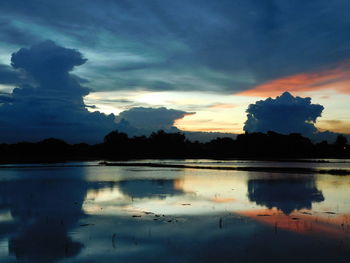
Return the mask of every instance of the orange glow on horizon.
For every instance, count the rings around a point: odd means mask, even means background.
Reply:
[[[205,128],[191,129],[187,131],[203,132],[220,132],[229,133],[233,133],[232,129],[212,127],[213,128]]]
[[[253,96],[262,97],[277,96],[286,91],[293,92],[304,92],[323,89],[332,89],[342,93],[350,94],[350,67],[349,69],[350,62],[348,61],[343,63],[334,69],[324,70],[319,72],[311,73],[302,73],[294,75],[288,76],[273,80],[257,86],[254,88],[234,95]]]
[[[174,126],[178,128],[183,131],[198,132],[214,132],[231,133],[235,133],[235,134],[243,132],[241,127],[234,127],[238,125],[236,124],[238,123],[232,123],[218,122],[210,120],[197,120],[179,119],[174,122]]]
[[[334,132],[348,134],[350,134],[350,122],[346,121],[334,120],[323,120],[319,121],[317,126],[321,131],[325,131],[330,130]]]

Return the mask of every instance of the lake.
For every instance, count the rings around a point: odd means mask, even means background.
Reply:
[[[340,176],[324,174],[311,174],[197,169],[187,168],[99,166],[97,161],[56,165],[2,165],[0,171],[0,263],[21,262],[49,263],[53,262],[72,263],[141,262],[291,262],[349,262],[350,254],[350,176]],[[323,169],[350,169],[350,160],[325,160],[328,162],[287,162],[188,160],[145,160],[140,162],[210,166],[275,167],[301,167]]]

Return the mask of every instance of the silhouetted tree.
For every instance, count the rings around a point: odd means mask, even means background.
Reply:
[[[208,152],[208,156],[210,155],[215,156],[218,158],[227,158],[233,155],[236,151],[235,142],[232,138],[217,138],[207,143],[206,146]]]
[[[151,148],[150,148],[152,156],[157,156],[162,157],[160,156],[169,157],[178,157],[185,154],[186,152],[186,138],[184,134],[180,133],[167,133],[162,130],[160,130],[160,131],[152,133],[149,138]]]
[[[116,131],[112,131],[104,137],[104,144],[106,152],[108,156],[114,158],[123,156],[128,157],[130,153],[128,148],[129,140],[127,134]]]
[[[346,146],[347,142],[347,138],[343,135],[338,135],[336,139],[335,144],[338,147],[342,147],[342,148]]]
[[[343,135],[338,135],[334,144],[334,154],[338,156],[342,156],[346,151],[347,142],[347,138]]]
[[[313,144],[310,139],[296,133],[285,135],[270,131],[266,133],[247,133],[238,135],[236,139],[228,138],[217,138],[207,143],[193,142],[187,140],[184,134],[180,133],[169,133],[161,130],[157,132],[153,132],[150,136],[140,136],[129,138],[127,134],[117,131],[113,131],[106,135],[102,144],[90,145],[84,143],[71,145],[59,139],[51,138],[35,143],[24,142],[13,144],[0,144],[0,162],[4,163],[15,162],[61,162],[70,160],[115,159],[148,158],[242,158],[265,159],[298,158],[328,158],[332,157],[341,158],[349,158],[350,154],[350,149],[345,136],[339,135],[336,141],[332,145],[325,141],[317,144]]]

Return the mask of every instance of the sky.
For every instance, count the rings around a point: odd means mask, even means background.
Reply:
[[[208,132],[235,133],[273,130],[284,133],[299,132],[308,135],[328,131],[350,134],[350,35],[347,31],[350,27],[350,2],[346,0],[263,0],[181,0],[177,1],[163,0],[45,0],[2,0],[0,12],[0,112],[0,142],[13,142],[23,140],[38,140],[44,137],[59,137],[73,141],[97,142],[109,131],[117,128],[135,135],[157,129]]]

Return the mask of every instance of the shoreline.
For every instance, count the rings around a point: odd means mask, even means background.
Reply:
[[[133,167],[146,167],[167,168],[190,169],[199,169],[216,170],[239,171],[261,172],[282,173],[292,173],[313,174],[324,174],[344,176],[350,175],[350,170],[342,169],[324,169],[296,167],[250,167],[228,166],[205,166],[191,165],[169,164],[145,163],[124,163],[126,162],[111,163],[105,162],[107,163],[101,163],[101,165],[106,166],[120,166]]]
[[[316,174],[325,174],[339,176],[346,176],[350,175],[350,169],[339,169],[329,168],[331,169],[324,168],[292,167],[277,167],[245,166],[247,167],[239,166],[219,166],[214,163],[211,165],[183,164],[177,164],[145,162],[115,162],[101,161],[95,164],[76,164],[67,162],[57,163],[34,163],[31,165],[23,163],[24,164],[1,164],[0,169],[24,169],[33,168],[31,169],[40,168],[58,168],[81,167],[101,167],[105,166],[128,167],[143,167],[164,168],[187,169],[215,170],[238,171],[259,172],[282,173]],[[310,160],[310,163],[318,163],[317,160]],[[319,163],[332,163],[330,162],[324,161]],[[305,163],[306,161],[302,159],[301,163]],[[281,160],[276,160],[276,162],[281,162]],[[225,163],[219,161],[215,163]],[[261,160],[261,161],[269,162],[265,160]],[[258,160],[250,160],[253,161],[260,161]],[[299,162],[296,159],[295,162]]]

